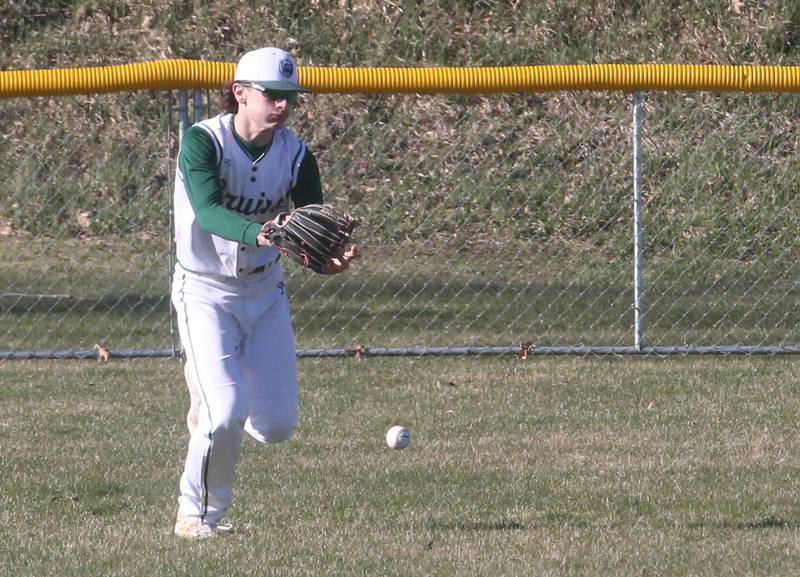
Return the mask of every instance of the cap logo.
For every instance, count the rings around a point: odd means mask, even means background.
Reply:
[[[293,62],[289,59],[282,59],[279,64],[279,70],[282,76],[286,78],[292,78],[294,71],[294,67]]]

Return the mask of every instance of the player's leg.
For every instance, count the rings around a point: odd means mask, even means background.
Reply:
[[[284,288],[282,272],[267,281],[273,286],[263,297],[263,314],[254,321],[243,343],[242,356],[242,369],[248,389],[249,405],[249,415],[245,425],[245,431],[258,441],[264,443],[274,443],[289,439],[297,425],[299,409],[295,344],[288,297]]]
[[[194,377],[201,399],[197,426],[190,439],[184,471],[180,482],[179,515],[210,524],[217,524],[231,503],[236,468],[239,458],[244,421],[247,415],[247,392],[237,358],[242,336],[239,324],[227,311],[217,304],[220,295],[213,294],[221,288],[196,276],[184,275],[180,280],[176,278],[173,294],[182,344],[189,364],[195,369]]]
[[[184,377],[190,396],[190,407],[187,413],[186,420],[187,428],[191,436],[198,424],[200,407],[202,400],[202,393],[197,383],[199,379],[197,375],[197,370],[194,364],[184,358]]]

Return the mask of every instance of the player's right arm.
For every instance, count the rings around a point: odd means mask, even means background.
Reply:
[[[226,208],[223,203],[223,192],[220,182],[216,149],[211,136],[198,126],[192,126],[184,134],[179,155],[178,164],[191,205],[194,211],[197,224],[207,232],[239,243],[255,245],[262,225],[248,220]]]

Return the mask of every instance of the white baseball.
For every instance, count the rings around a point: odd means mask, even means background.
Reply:
[[[411,436],[410,431],[403,426],[395,425],[388,430],[386,434],[386,440],[387,444],[390,448],[399,450],[405,448],[410,444]]]

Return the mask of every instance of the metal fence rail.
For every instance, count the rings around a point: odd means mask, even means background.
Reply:
[[[798,106],[792,96],[653,93],[634,95],[589,92],[481,97],[314,95],[297,107],[292,125],[319,157],[327,199],[350,209],[362,223],[357,232],[364,257],[345,276],[320,277],[287,265],[300,356],[363,356],[501,354],[772,354],[800,352],[800,210],[795,199],[800,177]],[[176,151],[182,126],[211,112],[207,94],[127,94],[0,101],[0,112],[13,123],[0,137],[0,155],[8,169],[0,182],[0,359],[95,357],[95,343],[122,357],[174,356],[179,350],[168,299],[172,262],[170,201]]]

